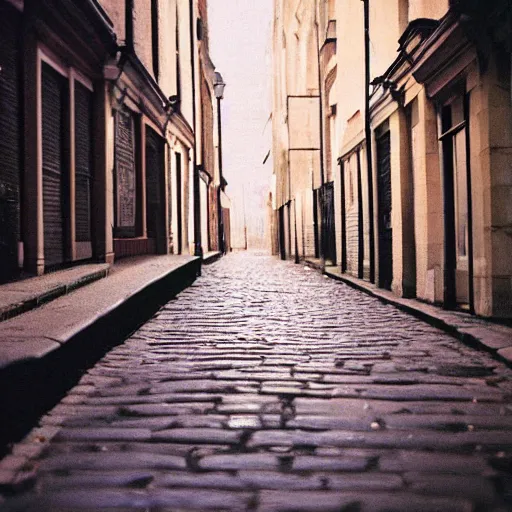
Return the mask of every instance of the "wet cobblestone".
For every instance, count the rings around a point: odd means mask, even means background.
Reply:
[[[302,266],[251,253],[230,255],[203,270],[202,277],[159,311],[151,320],[84,375],[80,382],[0,464],[0,509],[8,511],[186,511],[201,510],[270,512],[325,511],[503,511],[512,509],[512,372],[505,365],[428,325],[343,284],[325,278]]]

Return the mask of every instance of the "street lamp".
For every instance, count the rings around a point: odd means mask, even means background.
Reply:
[[[218,221],[219,250],[223,255],[225,252],[224,229],[222,215],[221,194],[223,178],[222,169],[222,136],[221,113],[221,101],[223,97],[225,85],[222,76],[219,72],[215,72],[214,93],[217,100],[218,126],[218,151],[219,185],[217,191]]]

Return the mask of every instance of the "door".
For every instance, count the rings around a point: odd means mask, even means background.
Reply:
[[[77,259],[92,258],[91,227],[91,198],[92,176],[92,92],[75,80],[75,223],[76,255]]]
[[[392,271],[393,260],[392,255],[392,235],[391,212],[392,207],[391,186],[390,138],[390,132],[388,131],[377,139],[376,143],[377,159],[378,210],[379,248],[379,287],[387,289],[391,289],[392,280],[393,276]]]
[[[473,311],[474,307],[473,290],[472,224],[471,192],[471,176],[470,163],[468,157],[469,131],[468,120],[468,98],[461,94],[453,98],[442,107],[441,116],[441,139],[443,156],[444,230],[445,230],[444,257],[444,308],[452,308],[456,306]]]
[[[328,182],[322,188],[322,213],[324,221],[324,232],[325,236],[324,247],[324,258],[334,265],[336,264],[336,249],[335,226],[334,195],[334,182]]]
[[[66,90],[67,84],[66,79],[49,66],[43,63],[42,68],[42,146],[43,180],[43,212],[44,234],[44,249],[45,267],[49,269],[65,262],[65,230],[66,206],[65,196],[68,189],[64,139],[66,103],[68,95]]]
[[[182,175],[181,154],[177,152],[175,156],[176,160],[176,190],[177,212],[177,253],[181,254],[183,250],[183,236],[182,213]]]
[[[158,253],[166,252],[162,244],[165,239],[163,196],[164,153],[163,139],[153,130],[146,126],[146,206],[147,234],[148,238],[155,239],[155,246]]]
[[[319,208],[319,189],[313,189],[313,214],[314,236],[314,258],[320,258],[320,249],[321,227],[318,222],[319,214],[318,212]]]
[[[285,227],[284,210],[284,206],[281,206],[278,211],[279,219],[279,244],[280,256],[282,260],[286,260],[285,237]]]
[[[20,74],[20,37],[22,15],[12,6],[8,3],[3,2],[0,6],[0,117],[0,268],[0,282],[7,281],[17,275],[18,266],[17,249],[17,244],[20,237],[20,187],[21,161],[22,155],[20,149],[22,133],[22,124],[20,118],[22,104],[19,84]]]

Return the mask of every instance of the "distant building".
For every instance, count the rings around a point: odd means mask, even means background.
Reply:
[[[511,72],[511,15],[508,2],[348,0],[326,0],[287,2],[276,0],[274,32],[274,160],[276,209],[279,217],[278,239],[281,255],[299,260],[314,256],[354,277],[371,281],[399,296],[410,297],[491,317],[512,318],[512,243],[511,160],[512,139]],[[318,146],[320,154],[319,179],[315,179],[315,166],[305,161],[297,163],[297,134],[310,137],[310,155]],[[317,94],[316,112],[304,113],[298,120],[295,95],[312,102]],[[321,118],[321,142],[315,145],[307,119]],[[296,89],[296,84],[304,82],[306,69],[312,83],[318,65],[318,85]],[[315,236],[315,255],[307,233],[312,229]],[[309,33],[317,38],[308,44]],[[365,42],[365,22],[369,28]]]

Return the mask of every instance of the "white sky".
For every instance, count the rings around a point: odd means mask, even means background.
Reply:
[[[270,95],[272,0],[209,0],[209,20],[210,54],[217,71],[222,74],[226,86],[222,103],[223,153],[223,174],[228,182],[227,193],[234,203],[235,231],[240,231],[236,225],[236,217],[243,217],[242,185],[245,190],[245,205],[247,224],[250,237],[263,229],[266,213],[263,209],[272,171],[270,159],[264,167],[262,163],[271,145],[271,127],[266,125],[271,109],[271,99]]]

